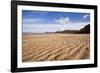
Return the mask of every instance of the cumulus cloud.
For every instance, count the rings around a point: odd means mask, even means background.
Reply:
[[[62,24],[67,24],[69,21],[69,17],[61,17],[61,18],[57,20],[56,18],[55,22]]]
[[[85,19],[89,16],[89,14],[88,16],[87,14],[82,17]]]

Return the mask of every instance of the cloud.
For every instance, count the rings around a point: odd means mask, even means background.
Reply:
[[[30,19],[23,19],[23,23],[26,24],[30,24],[36,22],[45,21],[43,19],[37,18],[30,18],[32,19],[28,18]]]
[[[65,30],[79,30],[88,24],[87,22],[83,22],[81,23],[70,23],[66,25],[61,26],[63,25],[54,24],[46,25],[42,24],[34,25],[23,25],[23,32],[27,32],[38,33],[53,32]]]
[[[89,16],[89,14],[88,16],[87,14],[82,17],[85,19]]]
[[[69,17],[61,17],[61,18],[57,20],[56,18],[55,22],[62,24],[67,24],[69,21]]]
[[[62,27],[61,26],[60,31],[66,30],[64,27]]]

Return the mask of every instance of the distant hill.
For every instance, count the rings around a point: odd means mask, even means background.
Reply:
[[[85,33],[90,33],[90,24],[89,24],[84,27],[85,28],[80,29],[80,32]]]
[[[56,33],[65,33],[78,34],[86,34],[90,33],[90,24],[87,25],[79,30],[69,30],[59,31],[54,32]]]

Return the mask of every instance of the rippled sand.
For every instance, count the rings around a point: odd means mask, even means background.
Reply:
[[[23,36],[23,40],[22,45],[23,43],[22,52],[22,61],[25,62],[31,62],[46,61],[55,61],[59,60],[57,61],[62,60],[74,60],[85,59],[89,59],[90,57],[90,35],[88,34],[39,34],[41,35],[35,34],[24,34]]]

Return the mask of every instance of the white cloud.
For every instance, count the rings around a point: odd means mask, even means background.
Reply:
[[[64,27],[62,27],[61,26],[60,31],[66,30]]]
[[[82,17],[85,19],[89,16],[89,14],[88,16],[87,14]]]
[[[55,22],[62,24],[67,24],[69,21],[69,17],[64,17],[66,18],[62,17],[61,18],[57,20],[56,18]]]
[[[81,23],[69,23],[66,25],[62,25],[64,26],[56,24],[43,25],[45,24],[32,25],[24,25],[23,28],[23,32],[27,32],[38,33],[51,32],[59,31],[68,30],[79,30],[88,24],[87,22],[83,22]]]
[[[32,19],[34,18],[29,19],[31,18],[27,19],[23,19],[23,24],[30,24],[35,22],[44,21],[43,19],[37,18]]]

